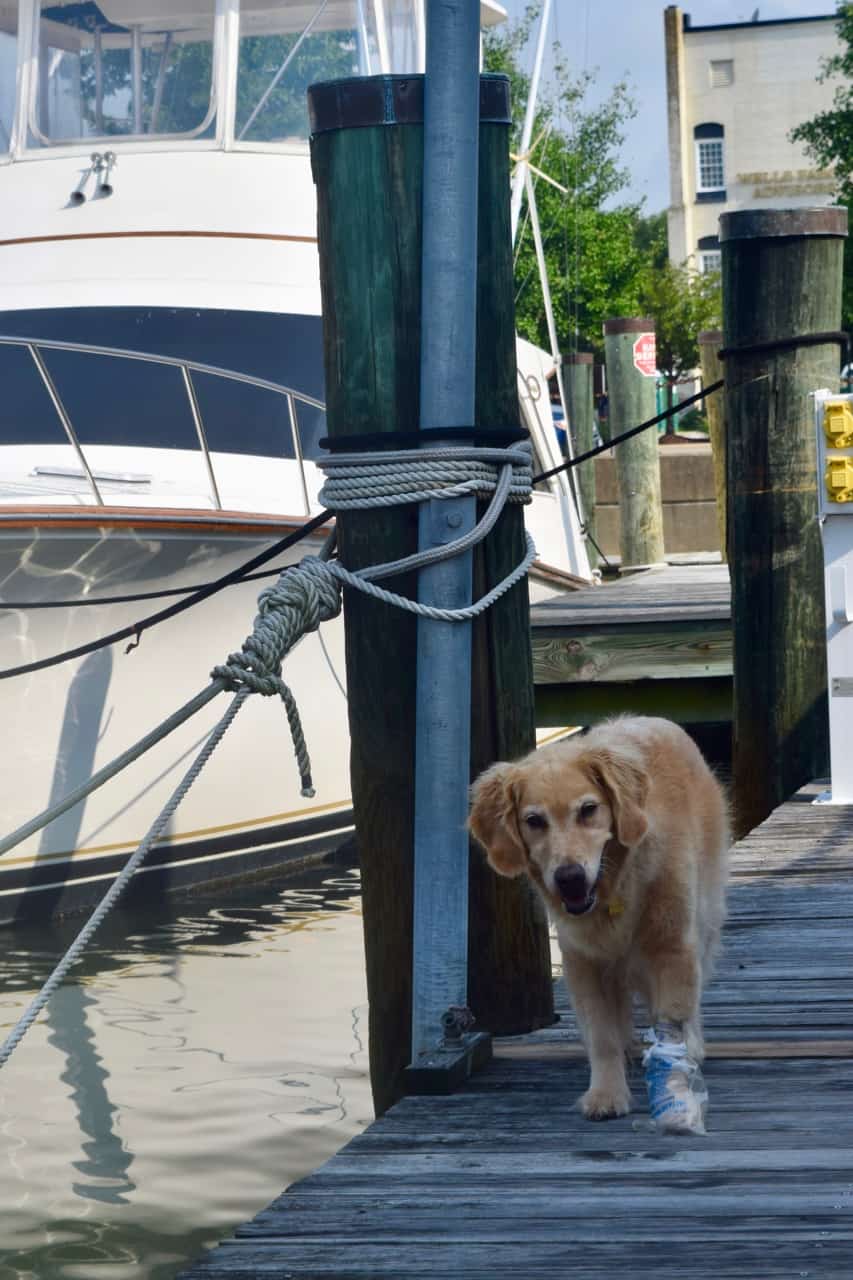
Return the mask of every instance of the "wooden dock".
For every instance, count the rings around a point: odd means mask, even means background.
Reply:
[[[815,806],[808,787],[735,847],[724,952],[704,1005],[710,1050],[705,1073],[711,1096],[707,1138],[662,1137],[649,1130],[640,1069],[634,1071],[635,1114],[598,1125],[584,1120],[572,1105],[585,1086],[585,1070],[567,1012],[556,1029],[496,1044],[496,1059],[452,1097],[407,1097],[311,1176],[294,1186],[225,1243],[183,1273],[183,1280],[253,1280],[257,1277],[416,1278],[571,1277],[588,1280],[688,1277],[692,1280],[850,1277],[853,1262],[853,807]]]
[[[732,633],[728,568],[723,563],[671,564],[623,577],[614,583],[567,593],[531,607],[531,617],[537,725],[591,724],[622,710],[663,715],[684,724],[731,721],[732,709]]]

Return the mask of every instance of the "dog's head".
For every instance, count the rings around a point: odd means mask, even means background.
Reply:
[[[621,859],[608,868],[608,857],[617,845],[628,851],[644,838],[649,826],[644,808],[649,781],[638,756],[631,748],[588,746],[581,739],[538,751],[516,763],[497,763],[481,775],[473,785],[469,827],[486,851],[490,864],[499,874],[511,877],[527,872],[554,905],[573,915],[583,915],[594,907],[606,872],[616,875]]]

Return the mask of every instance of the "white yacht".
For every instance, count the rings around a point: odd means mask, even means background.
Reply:
[[[357,74],[420,72],[424,61],[424,21],[418,0],[0,0],[0,669],[33,663],[125,627],[190,588],[218,578],[317,514],[324,394],[315,202],[308,151],[307,85]],[[313,761],[315,798],[302,798],[280,703],[252,698],[137,879],[138,892],[253,872],[331,849],[352,833],[341,621],[299,643],[284,673],[297,696]],[[211,668],[238,647],[251,627],[259,580],[234,585],[144,635],[137,646],[114,645],[62,664],[0,681],[0,711],[6,744],[0,778],[0,834],[6,834],[78,785],[205,685]],[[221,698],[114,781],[0,859],[0,924],[34,911],[44,917],[95,901],[140,839],[223,704]],[[564,476],[539,485],[527,514],[546,577],[589,572]],[[520,398],[541,468],[558,463],[546,385],[550,358],[520,342]],[[278,566],[317,550],[322,530],[281,556]],[[505,18],[498,4],[482,0],[484,26]]]

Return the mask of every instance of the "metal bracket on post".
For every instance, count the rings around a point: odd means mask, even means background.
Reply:
[[[467,1007],[451,1006],[441,1017],[443,1040],[433,1051],[422,1054],[404,1073],[406,1089],[408,1094],[435,1095],[451,1093],[475,1071],[486,1064],[492,1057],[492,1037],[486,1032],[472,1032],[475,1017]]]

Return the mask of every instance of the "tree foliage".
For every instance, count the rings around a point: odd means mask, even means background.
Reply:
[[[566,189],[561,191],[533,173],[556,325],[562,349],[602,349],[602,322],[613,314],[629,314],[637,305],[640,264],[635,235],[641,206],[623,198],[630,176],[621,161],[624,123],[637,112],[627,83],[616,83],[605,100],[593,108],[584,105],[595,77],[588,73],[572,78],[559,46],[554,46],[554,81],[550,94],[541,99],[534,122],[530,162]],[[490,30],[484,37],[485,69],[504,72],[510,76],[514,117],[513,152],[517,152],[530,83],[520,61],[539,11],[531,4],[519,22]],[[549,348],[544,302],[538,276],[533,235],[528,215],[523,212],[517,244],[516,271],[516,319],[519,332],[533,341]]]
[[[630,175],[621,161],[625,122],[636,113],[628,83],[618,82],[596,107],[585,105],[594,78],[587,73],[573,79],[559,47],[554,46],[554,85],[539,107],[533,131],[532,164],[564,187],[562,193],[540,176],[534,181],[559,344],[564,353],[580,348],[603,355],[602,323],[610,317],[649,314],[655,319],[660,366],[671,386],[698,364],[697,332],[719,322],[719,280],[669,263],[665,212],[644,215],[642,204],[625,198]],[[530,83],[520,64],[538,12],[532,4],[518,23],[490,31],[484,39],[486,68],[510,75],[514,122],[513,150],[516,155]],[[521,334],[550,349],[531,227],[524,217],[520,226],[516,263],[516,323]]]
[[[719,327],[721,322],[721,290],[719,273],[700,273],[684,265],[677,266],[668,261],[660,265],[648,264],[643,274],[640,289],[641,308],[654,318],[658,369],[666,378],[667,404],[672,406],[674,386],[699,365],[700,356],[697,339],[700,331]],[[674,429],[669,422],[666,430]]]
[[[824,61],[819,79],[825,81],[838,76],[840,81],[835,90],[832,107],[794,129],[791,135],[793,140],[803,143],[809,153],[822,167],[833,168],[836,176],[838,201],[853,209],[853,2],[841,0],[838,7],[839,52]],[[853,241],[849,236],[845,246],[843,321],[845,328],[853,328]]]

